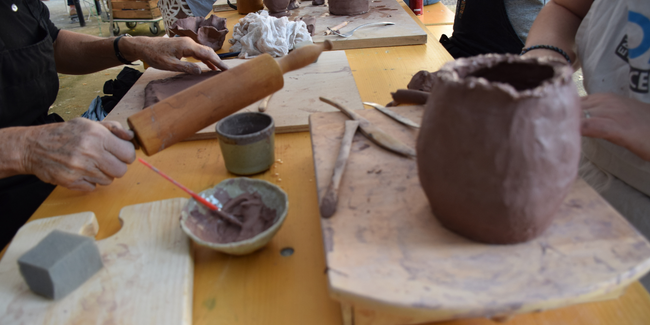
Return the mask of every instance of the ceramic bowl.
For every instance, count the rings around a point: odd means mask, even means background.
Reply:
[[[190,215],[190,211],[197,209],[208,209],[195,200],[191,198],[181,212],[181,227],[186,234],[197,244],[203,246],[232,255],[243,255],[251,253],[265,246],[277,232],[280,228],[286,217],[288,210],[288,197],[286,193],[277,186],[269,182],[262,180],[242,177],[236,178],[226,179],[214,187],[201,192],[199,196],[206,197],[212,196],[217,190],[225,190],[232,199],[244,193],[259,193],[264,204],[268,207],[276,211],[275,219],[272,225],[267,229],[251,238],[240,241],[228,243],[220,243],[207,241],[201,238],[190,229],[187,224],[188,220],[195,217]]]

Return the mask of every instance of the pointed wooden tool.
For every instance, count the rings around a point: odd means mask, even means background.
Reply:
[[[330,218],[335,213],[338,202],[338,191],[343,172],[344,171],[351,148],[353,138],[359,125],[359,121],[353,120],[345,121],[345,132],[341,142],[341,144],[333,172],[332,179],[320,203],[320,213],[323,218]]]
[[[324,97],[319,97],[321,101],[329,104],[337,108],[349,117],[355,120],[359,121],[359,127],[364,135],[369,139],[378,145],[390,151],[406,156],[416,157],[416,153],[414,149],[409,147],[397,139],[375,126],[369,121],[353,111]]]

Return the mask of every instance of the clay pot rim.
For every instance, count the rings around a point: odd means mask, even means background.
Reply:
[[[521,56],[512,54],[486,54],[468,58],[460,58],[456,60],[445,64],[436,75],[437,78],[441,79],[445,82],[469,88],[482,88],[486,90],[499,90],[509,95],[515,99],[529,97],[540,97],[547,96],[549,92],[553,92],[556,87],[563,86],[572,81],[573,70],[571,66],[555,58],[545,57],[530,57],[522,58]],[[544,81],[534,88],[519,91],[513,86],[509,84],[500,82],[490,81],[482,77],[471,76],[461,79],[459,71],[464,70],[462,74],[467,75],[473,73],[481,69],[492,67],[502,62],[513,63],[535,63],[552,67],[554,72],[552,77]],[[475,61],[482,61],[480,64]]]

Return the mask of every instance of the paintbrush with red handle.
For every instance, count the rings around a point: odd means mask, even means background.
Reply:
[[[242,223],[238,219],[231,215],[222,211],[215,205],[209,202],[205,199],[186,187],[174,180],[158,169],[142,159],[143,158],[137,158],[140,162],[152,170],[184,191],[192,196],[196,200],[207,207],[211,210],[216,211],[220,216],[224,218],[228,221],[237,225],[242,226]]]

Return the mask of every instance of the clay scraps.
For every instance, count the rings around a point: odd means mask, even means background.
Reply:
[[[199,17],[189,17],[177,20],[172,26],[170,30],[171,36],[186,36],[191,38],[197,43],[208,46],[215,50],[215,51],[221,49],[229,31],[226,26],[226,19],[213,15],[206,19]]]

